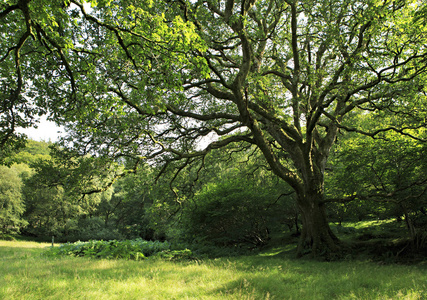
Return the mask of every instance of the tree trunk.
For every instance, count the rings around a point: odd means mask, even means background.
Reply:
[[[302,217],[303,226],[297,250],[297,256],[300,257],[306,254],[309,254],[313,257],[323,256],[328,257],[335,256],[341,249],[339,240],[331,230],[328,223],[324,206],[321,201],[323,197],[322,191],[318,193],[311,193],[303,195],[299,195],[298,200],[298,204]]]

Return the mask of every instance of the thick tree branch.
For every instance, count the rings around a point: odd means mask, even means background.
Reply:
[[[18,4],[14,4],[16,5],[11,5],[7,7],[1,12],[0,13],[0,19],[4,18],[5,17],[11,12],[20,8],[20,5]]]

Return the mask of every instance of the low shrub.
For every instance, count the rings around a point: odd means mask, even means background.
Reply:
[[[191,251],[187,249],[183,250],[171,250],[171,245],[169,242],[149,241],[144,240],[140,239],[119,241],[115,240],[106,241],[100,240],[101,241],[94,240],[83,242],[67,243],[60,246],[51,248],[47,253],[47,255],[52,256],[64,255],[73,256],[112,259],[142,260],[148,257],[153,256],[170,260],[190,258],[192,255]]]
[[[185,250],[166,250],[156,253],[155,256],[161,259],[168,260],[187,260],[195,258],[193,256],[193,255],[192,251],[188,249],[183,249]]]

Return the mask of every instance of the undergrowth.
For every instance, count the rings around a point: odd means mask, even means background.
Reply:
[[[172,250],[170,242],[148,241],[140,239],[136,239],[134,240],[129,240],[119,241],[115,240],[105,241],[101,240],[99,241],[93,240],[86,242],[79,242],[63,244],[58,247],[51,247],[46,253],[47,256],[59,256],[64,255],[68,256],[85,257],[108,259],[142,260],[148,257],[156,257],[164,259],[173,260],[188,259],[192,258],[192,253],[190,249],[178,250]]]

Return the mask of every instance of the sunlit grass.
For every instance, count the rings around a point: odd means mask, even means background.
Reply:
[[[49,258],[40,254],[51,245],[28,242],[10,242],[0,241],[0,299],[231,299],[427,299],[427,264],[421,264],[413,266],[395,265],[380,265],[375,263],[358,261],[324,262],[296,259],[283,253],[277,254],[270,252],[270,256],[247,256],[200,261],[182,262],[173,262],[157,260],[134,261],[116,260],[101,260],[67,257]]]

